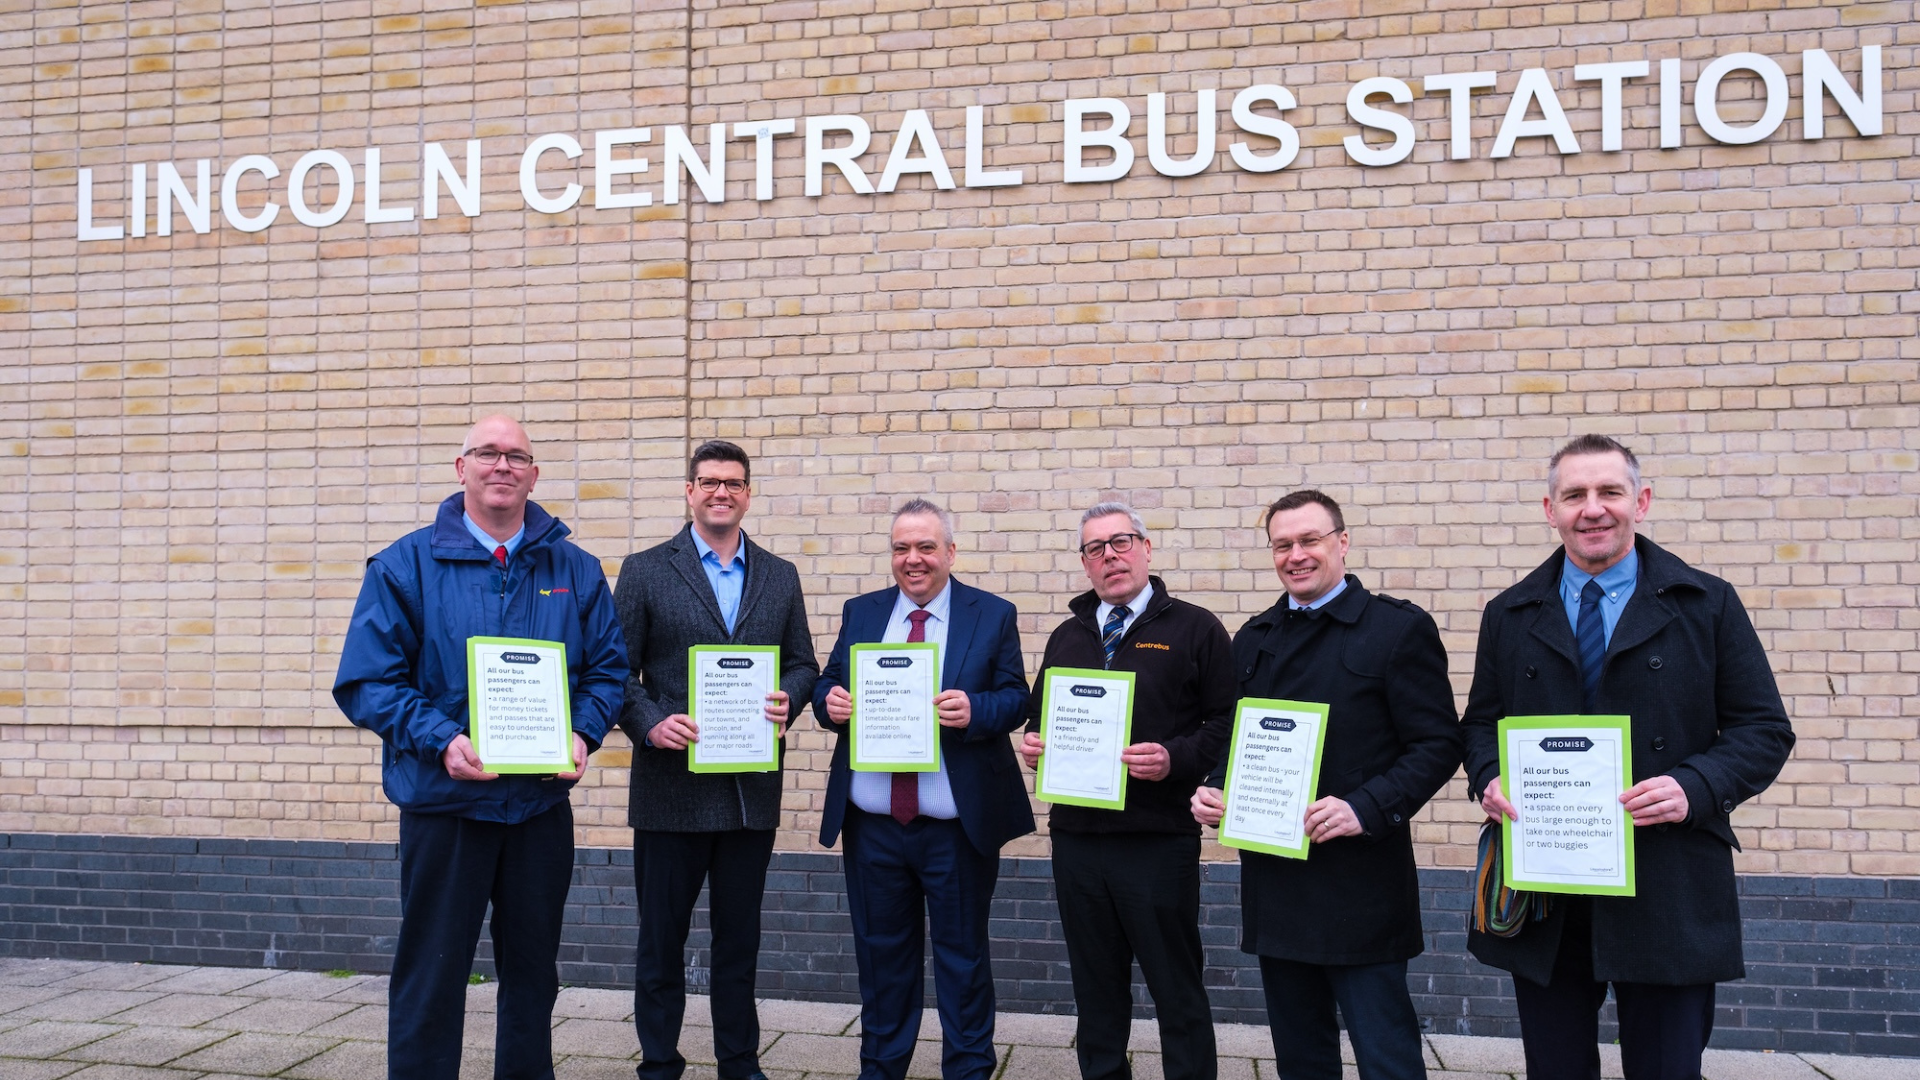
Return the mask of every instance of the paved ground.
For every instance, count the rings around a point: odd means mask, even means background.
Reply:
[[[387,985],[384,977],[238,969],[0,959],[0,1080],[236,1080],[276,1076],[307,1080],[374,1080],[383,1075]],[[771,1080],[830,1080],[857,1073],[857,1009],[852,1005],[763,1001],[763,1065]],[[637,1052],[628,993],[570,987],[562,992],[554,1017],[558,1080],[629,1080]],[[1920,1080],[1920,1060],[1714,1051],[1707,1062],[1706,1080]],[[998,1023],[1002,1080],[1073,1080],[1072,1018],[1002,1013]],[[1522,1075],[1517,1040],[1430,1035],[1426,1061],[1436,1080],[1488,1080]],[[1223,1024],[1218,1030],[1221,1080],[1275,1080],[1265,1028]],[[471,989],[463,1077],[485,1080],[491,1076],[493,984]],[[688,1080],[714,1080],[707,999],[691,998],[683,1053],[692,1063]],[[1134,1024],[1133,1064],[1137,1080],[1161,1080],[1155,1027],[1149,1022]],[[938,1078],[937,1022],[929,1014],[910,1078]],[[1611,1048],[1603,1048],[1606,1076],[1620,1076]]]

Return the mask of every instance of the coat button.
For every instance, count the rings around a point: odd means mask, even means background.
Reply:
[[[1660,670],[1663,666],[1663,661],[1661,657],[1657,656],[1652,656],[1649,661],[1649,667],[1653,670]]]
[[[1402,823],[1402,815],[1397,813],[1392,815],[1392,821],[1395,825]]]
[[[1735,805],[1734,801],[1730,799],[1724,799],[1721,805],[1721,810],[1723,814],[1730,814],[1734,811]]]
[[[1525,668],[1524,674],[1526,678],[1531,679],[1536,678],[1536,668],[1533,666],[1529,666]]]
[[[1656,751],[1663,751],[1666,746],[1666,740],[1662,737],[1657,736],[1652,740],[1651,745],[1652,749]]]
[[[1244,670],[1244,674],[1249,676],[1253,674],[1254,669],[1251,665]]]

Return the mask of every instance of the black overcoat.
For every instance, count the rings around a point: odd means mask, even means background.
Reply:
[[[779,645],[782,689],[790,696],[789,728],[811,696],[819,671],[795,566],[742,536],[745,547],[746,578],[733,632],[729,634],[688,525],[667,542],[625,558],[613,597],[632,667],[620,726],[634,743],[628,811],[629,824],[642,831],[709,832],[739,829],[772,830],[780,824],[783,773],[694,773],[687,767],[687,751],[655,748],[645,742],[645,735],[666,716],[686,712],[689,646],[702,644]]]
[[[1644,537],[1637,537],[1638,580],[1605,652],[1595,714],[1630,716],[1633,780],[1671,774],[1687,795],[1691,816],[1686,822],[1638,829],[1635,834],[1637,896],[1593,898],[1593,969],[1597,980],[1689,986],[1744,976],[1738,901],[1731,852],[1738,844],[1729,819],[1735,808],[1772,784],[1795,742],[1767,657],[1732,585],[1693,568]],[[1468,780],[1476,797],[1498,773],[1497,722],[1507,716],[1580,714],[1583,710],[1577,646],[1560,592],[1564,548],[1488,605],[1483,616],[1473,680],[1463,720]],[[1506,939],[1469,932],[1469,949],[1481,961],[1543,984],[1549,980],[1565,913],[1564,907]]]
[[[1410,828],[1411,817],[1453,776],[1461,760],[1461,738],[1445,653],[1432,617],[1410,602],[1370,593],[1350,574],[1343,591],[1319,611],[1293,612],[1282,602],[1248,622],[1233,638],[1233,654],[1242,696],[1329,704],[1317,797],[1337,796],[1351,804],[1366,834],[1312,845],[1305,861],[1242,851],[1243,951],[1326,966],[1370,964],[1408,960],[1424,951],[1418,885]]]

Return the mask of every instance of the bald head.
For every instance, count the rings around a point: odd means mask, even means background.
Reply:
[[[468,432],[454,467],[465,492],[465,512],[490,535],[503,541],[519,531],[524,521],[525,507],[540,470],[532,461],[532,447],[525,431],[517,421],[501,414],[480,419]],[[516,458],[525,464],[515,464]]]

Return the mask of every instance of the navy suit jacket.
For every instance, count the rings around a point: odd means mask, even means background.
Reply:
[[[1009,840],[1034,831],[1035,823],[1009,735],[1024,725],[1029,696],[1013,604],[953,579],[948,640],[942,656],[942,689],[959,689],[969,695],[972,717],[966,729],[940,728],[941,751],[964,832],[980,854],[992,856]],[[850,740],[846,727],[829,720],[824,701],[833,686],[847,687],[851,645],[881,642],[900,590],[895,586],[853,598],[844,604],[840,634],[812,694],[815,714],[822,727],[839,735],[834,751],[822,822],[821,843],[829,847],[837,840],[845,817],[851,787]]]

